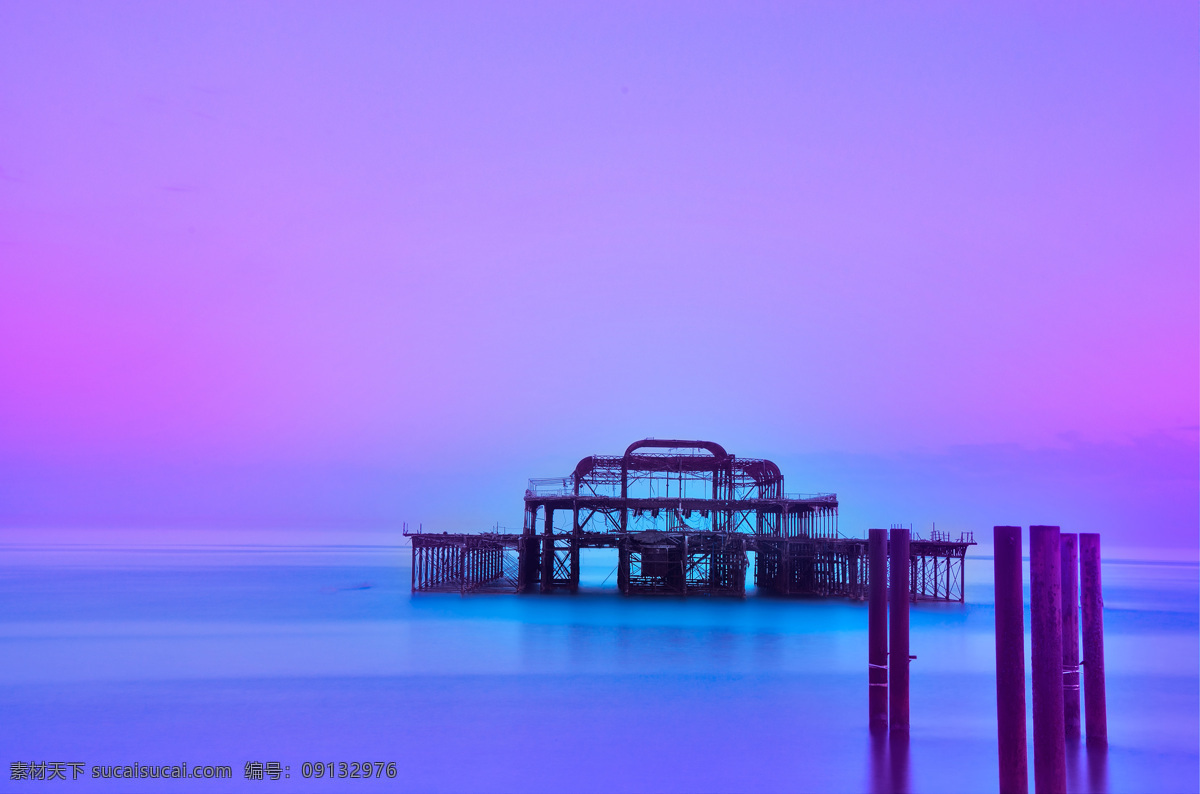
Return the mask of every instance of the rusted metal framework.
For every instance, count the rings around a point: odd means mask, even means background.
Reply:
[[[843,538],[808,538],[802,537],[756,538],[755,581],[760,590],[775,595],[845,596],[855,599],[866,599],[868,585],[866,540]]]
[[[714,442],[644,439],[629,445],[622,456],[586,456],[567,477],[532,479],[525,493],[525,517],[521,533],[474,535],[413,535],[413,591],[454,590],[465,593],[485,588],[543,592],[578,591],[582,548],[610,548],[618,550],[617,583],[622,594],[744,595],[749,552],[755,553],[754,580],[763,593],[866,598],[868,582],[866,541],[838,534],[838,500],[834,493],[785,493],[782,471],[770,460],[737,458]],[[913,599],[963,600],[963,559],[970,540],[937,537],[913,543]]]
[[[835,494],[784,494],[783,476],[776,464],[768,460],[735,458],[714,442],[647,439],[631,444],[622,456],[590,456],[582,459],[568,477],[531,479],[525,497],[526,510],[525,529],[536,535],[538,528],[554,530],[555,512],[569,514],[571,532],[702,531],[837,537],[837,500]]]
[[[483,535],[459,534],[426,535],[422,534],[411,535],[413,553],[412,588],[413,592],[458,592],[463,594],[485,589],[512,590],[516,589],[517,551],[507,536],[490,533]]]
[[[972,532],[962,533],[958,539],[952,539],[949,533],[933,530],[929,541],[915,537],[910,543],[910,592],[913,601],[922,600],[965,601],[965,557],[967,548],[975,543]]]
[[[714,442],[646,439],[630,444],[622,456],[591,456],[581,459],[568,477],[531,480],[525,495],[524,537],[541,539],[540,565],[527,560],[517,584],[521,592],[536,583],[541,591],[578,590],[579,549],[589,547],[618,548],[618,588],[624,593],[673,593],[744,594],[748,551],[754,547],[746,536],[837,538],[837,499],[835,494],[786,494],[780,468],[769,460],[736,458]],[[570,523],[560,529],[555,524],[559,514]]]
[[[633,594],[671,593],[676,594],[745,595],[746,541],[729,533],[710,532],[704,533],[651,532],[635,533],[618,543],[618,587],[622,593]]]

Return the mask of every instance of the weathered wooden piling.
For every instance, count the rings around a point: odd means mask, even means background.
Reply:
[[[1028,794],[1024,648],[1022,548],[1020,527],[996,526],[994,530],[994,568],[998,738],[999,754],[1000,794]]]
[[[909,543],[910,537],[908,529],[894,528],[890,530],[890,595],[889,604],[890,628],[888,684],[890,730],[908,733],[909,729],[909,644],[910,554]]]
[[[1103,602],[1101,584],[1100,555],[1100,535],[1093,533],[1080,533],[1080,567],[1083,640],[1083,675],[1086,740],[1089,746],[1107,746],[1107,733],[1103,632]]]
[[[1058,526],[1030,526],[1032,663],[1034,744],[1034,779],[1036,794],[1065,794],[1066,782],[1062,656],[1061,569],[1060,531]]]
[[[869,591],[868,619],[869,629],[869,696],[870,730],[883,732],[888,726],[888,690],[887,589],[887,537],[885,529],[869,529],[868,541]]]
[[[1060,533],[1061,594],[1063,667],[1062,680],[1064,707],[1064,731],[1066,739],[1078,739],[1080,735],[1079,612],[1078,583],[1078,535],[1074,533]]]

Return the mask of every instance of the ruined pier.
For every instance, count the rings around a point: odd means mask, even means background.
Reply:
[[[584,457],[569,476],[530,480],[525,493],[524,523],[520,532],[411,534],[413,592],[576,592],[580,583],[580,554],[589,549],[617,549],[616,582],[621,594],[745,595],[751,553],[755,585],[762,594],[867,598],[869,586],[866,538],[846,537],[838,529],[838,501],[835,493],[787,494],[781,469],[770,460],[734,457],[714,442],[648,439],[632,443],[621,456]],[[952,540],[948,534],[933,532],[928,539],[913,537],[909,557],[910,597],[914,600],[963,601],[965,585],[964,561],[967,548],[975,543],[969,532]]]

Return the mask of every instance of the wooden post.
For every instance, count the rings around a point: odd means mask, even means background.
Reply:
[[[909,732],[909,637],[910,557],[909,529],[893,528],[890,532],[890,614],[889,695],[890,729],[894,732]]]
[[[1083,674],[1086,739],[1089,746],[1107,746],[1107,727],[1103,636],[1103,603],[1101,583],[1100,552],[1100,539],[1097,533],[1081,533],[1080,538],[1080,567],[1082,591]]]
[[[887,663],[888,653],[887,630],[887,546],[886,529],[869,529],[869,596],[868,613],[869,635],[869,723],[871,731],[885,731],[888,726],[888,676]]]
[[[994,531],[994,567],[997,700],[1000,794],[1027,794],[1028,790],[1024,652],[1023,589],[1021,527],[995,526]]]
[[[1059,526],[1030,526],[1032,663],[1034,748],[1034,778],[1036,794],[1064,794],[1066,787],[1066,770],[1062,673],[1061,558]]]
[[[1078,739],[1080,734],[1079,619],[1078,578],[1078,535],[1074,533],[1061,533],[1060,538],[1062,592],[1061,596],[1063,667],[1064,730],[1066,739]]]

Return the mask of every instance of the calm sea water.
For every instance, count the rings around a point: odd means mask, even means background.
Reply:
[[[916,605],[912,612],[912,735],[907,743],[872,740],[866,729],[866,604],[835,600],[736,600],[624,598],[615,593],[614,558],[585,554],[584,592],[576,596],[410,595],[408,549],[315,547],[233,547],[166,550],[8,547],[0,572],[0,790],[513,792],[517,791],[742,792],[985,792],[997,790],[991,561],[975,556],[968,564],[967,604]],[[1069,748],[1071,791],[1188,792],[1200,790],[1200,594],[1196,564],[1105,563],[1106,624],[1110,749],[1104,754]],[[229,765],[232,781],[93,780],[92,765]],[[353,780],[304,779],[304,762],[395,762],[396,778]],[[12,762],[83,762],[84,779],[42,783],[9,780]],[[246,762],[279,762],[290,777],[276,781],[244,780]]]

